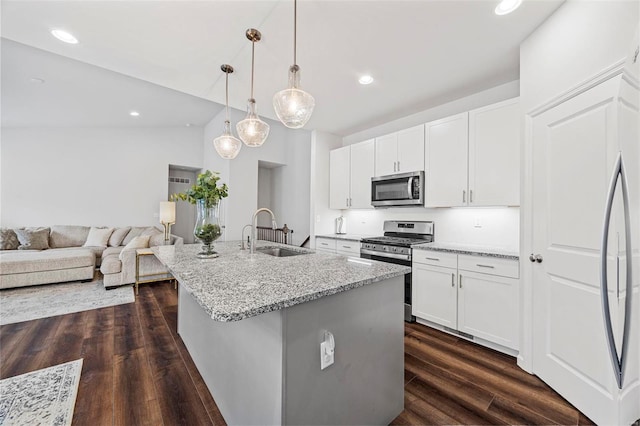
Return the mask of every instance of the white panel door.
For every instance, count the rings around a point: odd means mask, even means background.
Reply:
[[[350,164],[351,173],[350,178],[350,189],[351,197],[350,208],[357,208],[361,209],[368,208],[372,208],[371,203],[371,179],[374,175],[374,167],[375,157],[374,159],[375,147],[374,140],[372,139],[367,141],[351,145]]]
[[[425,152],[426,184],[426,207],[443,207],[466,206],[468,198],[467,194],[468,182],[467,176],[468,164],[468,112],[425,124],[425,132],[426,148]]]
[[[458,280],[458,330],[513,349],[518,349],[518,320],[519,280],[517,279],[466,271],[459,271]]]
[[[516,206],[520,204],[519,196],[520,178],[520,125],[519,102],[517,98],[486,106],[469,112],[469,206]]]
[[[350,146],[348,146],[330,151],[330,198],[329,207],[332,209],[347,209],[349,204],[350,192]]]
[[[375,176],[383,176],[397,173],[397,133],[394,133],[376,138],[375,139]]]
[[[599,255],[605,198],[616,152],[615,111],[614,97],[619,79],[612,79],[570,99],[534,117],[532,122],[533,166],[533,233],[534,252],[542,256],[543,262],[533,266],[533,371],[597,424],[620,424],[618,404],[618,391],[605,336],[599,285]],[[617,244],[609,244],[609,291],[615,313],[616,295],[615,256],[617,252]],[[609,241],[617,241],[614,223]]]
[[[405,130],[399,131],[397,137],[397,171],[402,173],[420,171],[424,171],[424,152],[425,148],[424,125],[420,125]]]
[[[414,262],[412,269],[412,315],[453,329],[457,329],[457,289],[456,285],[457,279],[456,269],[428,266],[420,264]]]

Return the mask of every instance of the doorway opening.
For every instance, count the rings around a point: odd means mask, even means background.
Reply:
[[[180,201],[176,203],[176,221],[171,230],[172,234],[182,237],[187,244],[196,242],[193,234],[196,218],[196,211],[195,206],[187,202]],[[196,183],[197,174],[201,172],[201,168],[173,165],[169,165],[168,198],[171,194],[184,192]]]

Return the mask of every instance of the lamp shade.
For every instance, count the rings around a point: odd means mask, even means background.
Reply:
[[[160,208],[159,213],[160,223],[171,223],[171,224],[175,223],[176,215],[176,202],[164,201],[160,203]]]

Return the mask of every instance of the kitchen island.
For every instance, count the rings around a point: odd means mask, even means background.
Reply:
[[[199,259],[195,257],[200,245],[166,246],[154,248],[154,253],[170,270],[179,283],[178,331],[228,424],[388,424],[403,410],[404,352],[403,340],[404,330],[403,316],[404,274],[411,272],[408,267],[329,254],[315,253],[309,250],[259,241],[257,247],[285,247],[305,254],[278,258],[261,252],[241,251],[239,242],[218,243],[214,248],[221,255],[215,259]],[[331,334],[335,342],[334,363],[321,370],[321,343],[329,340]]]

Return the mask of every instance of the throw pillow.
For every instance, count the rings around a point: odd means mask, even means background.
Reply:
[[[148,228],[146,227],[132,227],[125,237],[121,243],[121,245],[125,245],[125,246],[137,236],[141,235],[144,230]]]
[[[49,244],[51,248],[81,247],[87,239],[90,227],[86,226],[70,225],[53,225],[51,229],[49,240]]]
[[[50,228],[26,228],[22,229],[15,229],[14,231],[20,243],[18,250],[41,250],[49,248],[49,238]]]
[[[149,242],[150,236],[138,236],[133,238],[122,250],[119,255],[119,258],[122,262],[125,251],[134,249],[149,248]]]
[[[106,247],[110,237],[114,230],[113,228],[101,228],[91,227],[86,241],[82,247]]]
[[[117,247],[121,245],[124,239],[127,235],[131,229],[131,227],[126,227],[122,228],[116,228],[111,235],[109,239],[108,245],[111,247]]]
[[[13,229],[7,228],[0,228],[0,250],[16,250],[20,244],[16,234]]]

